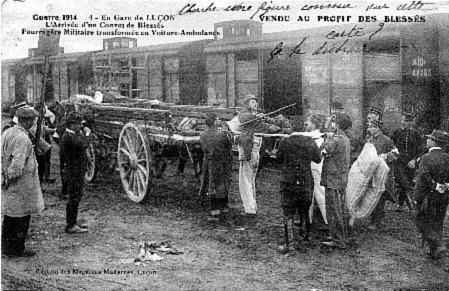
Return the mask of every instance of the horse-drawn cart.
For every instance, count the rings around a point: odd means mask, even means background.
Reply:
[[[215,112],[220,120],[227,121],[235,115],[235,109],[229,109],[206,106],[167,106],[163,109],[143,108],[138,108],[126,106],[100,105],[89,104],[79,106],[78,110],[90,119],[89,125],[92,129],[92,142],[87,151],[89,163],[85,178],[88,182],[93,181],[98,171],[109,169],[114,172],[118,170],[123,187],[128,197],[135,202],[140,202],[152,187],[155,178],[162,176],[169,158],[179,158],[180,148],[185,147],[191,161],[195,163],[195,156],[201,149],[199,140],[200,134],[205,128],[204,119],[207,112]]]

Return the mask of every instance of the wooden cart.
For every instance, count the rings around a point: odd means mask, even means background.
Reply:
[[[205,128],[204,119],[207,112],[215,112],[219,118],[224,121],[230,120],[234,116],[236,109],[229,109],[206,106],[168,106],[163,109],[141,108],[131,107],[130,103],[123,106],[109,105],[83,105],[78,108],[85,115],[90,116],[93,135],[91,146],[87,150],[89,164],[86,174],[86,179],[89,183],[94,180],[99,171],[108,169],[112,172],[118,172],[125,192],[130,199],[135,202],[142,201],[151,188],[156,177],[161,177],[165,169],[166,159],[179,157],[179,148],[185,146],[192,161],[195,151],[201,151],[201,147],[199,142],[200,134]],[[188,131],[180,131],[176,126],[176,120],[187,119],[194,120],[195,126]]]

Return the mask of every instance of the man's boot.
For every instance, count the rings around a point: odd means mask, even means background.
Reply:
[[[293,228],[294,224],[292,218],[285,218],[284,221],[284,243],[278,246],[278,250],[282,253],[287,253],[292,249],[291,246],[294,239],[294,235]]]
[[[292,226],[294,239],[292,246],[294,249],[302,253],[306,253],[310,240],[309,238],[310,234],[311,223],[309,222],[308,217],[303,217],[302,220],[304,220],[299,229],[294,227],[294,225]]]
[[[407,206],[411,212],[415,210],[416,208],[416,203],[411,197],[409,193],[407,191],[406,196],[406,202]]]
[[[428,241],[429,249],[428,257],[433,260],[437,260],[441,258],[441,253],[438,253],[437,250],[438,246],[437,242],[433,240],[430,240]]]
[[[220,214],[221,214],[220,210],[212,210],[209,217],[207,219],[208,222],[219,222],[220,218]]]

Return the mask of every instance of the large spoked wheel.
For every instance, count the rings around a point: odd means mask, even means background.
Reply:
[[[128,197],[133,201],[137,203],[143,200],[147,192],[147,188],[151,179],[150,172],[150,155],[148,154],[147,147],[144,136],[135,124],[131,123],[127,123],[122,129],[119,137],[117,158],[120,176],[124,189]]]
[[[88,183],[93,182],[95,178],[97,173],[96,160],[95,149],[93,144],[92,143],[86,148],[87,162],[87,168],[85,174],[85,181]]]

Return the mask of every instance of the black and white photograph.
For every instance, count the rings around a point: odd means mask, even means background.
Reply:
[[[445,0],[309,0],[224,1],[199,0],[1,0],[1,290],[430,290],[449,290],[449,113],[449,2]]]

